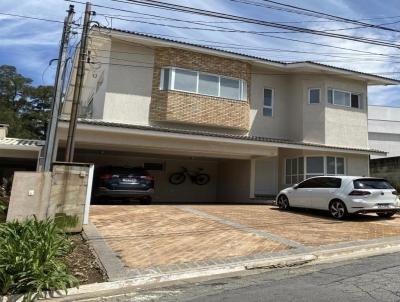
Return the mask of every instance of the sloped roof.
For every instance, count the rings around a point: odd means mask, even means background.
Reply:
[[[14,146],[23,147],[37,147],[39,148],[43,146],[45,142],[41,140],[29,139],[12,138],[6,137],[7,138],[0,139],[0,145]]]
[[[295,141],[284,139],[256,136],[231,134],[214,132],[197,130],[190,130],[167,127],[163,127],[139,125],[128,124],[112,122],[101,120],[80,118],[77,123],[92,125],[140,130],[147,131],[154,131],[174,134],[193,135],[206,137],[223,138],[246,141],[263,142],[276,144],[277,147],[287,145],[307,147],[322,148],[328,150],[346,152],[350,151],[381,155],[385,155],[386,152],[374,149],[356,148],[337,146],[333,146],[321,144]],[[61,121],[69,121],[69,119],[62,118]]]

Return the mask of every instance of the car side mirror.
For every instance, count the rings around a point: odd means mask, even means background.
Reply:
[[[296,190],[297,190],[299,186],[300,185],[296,184],[292,187]]]

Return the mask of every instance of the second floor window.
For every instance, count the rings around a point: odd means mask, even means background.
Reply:
[[[328,89],[328,103],[331,104],[335,105],[361,109],[362,107],[362,96],[361,94],[353,93],[347,91],[343,91],[335,89]]]
[[[263,115],[266,116],[272,117],[273,115],[273,105],[274,99],[273,101],[274,96],[274,92],[272,89],[266,88],[264,90],[263,110]]]
[[[171,67],[161,69],[160,90],[173,90],[193,93],[236,100],[247,101],[247,86],[246,81],[239,79],[196,71],[186,69]]]
[[[320,103],[320,89],[318,88],[309,88],[309,104],[316,104]]]

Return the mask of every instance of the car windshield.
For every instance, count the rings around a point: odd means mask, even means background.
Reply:
[[[354,180],[354,188],[357,189],[393,189],[389,182],[383,179],[357,179],[359,180]]]

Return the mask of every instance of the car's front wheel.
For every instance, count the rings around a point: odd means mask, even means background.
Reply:
[[[278,198],[277,203],[278,207],[282,210],[288,210],[290,206],[289,201],[289,200],[286,195],[280,195]]]
[[[334,200],[330,203],[329,208],[329,210],[332,217],[336,219],[344,219],[348,214],[346,206],[341,200]]]
[[[376,214],[380,217],[385,218],[389,218],[396,214],[396,212],[390,211],[388,212],[379,212]]]

